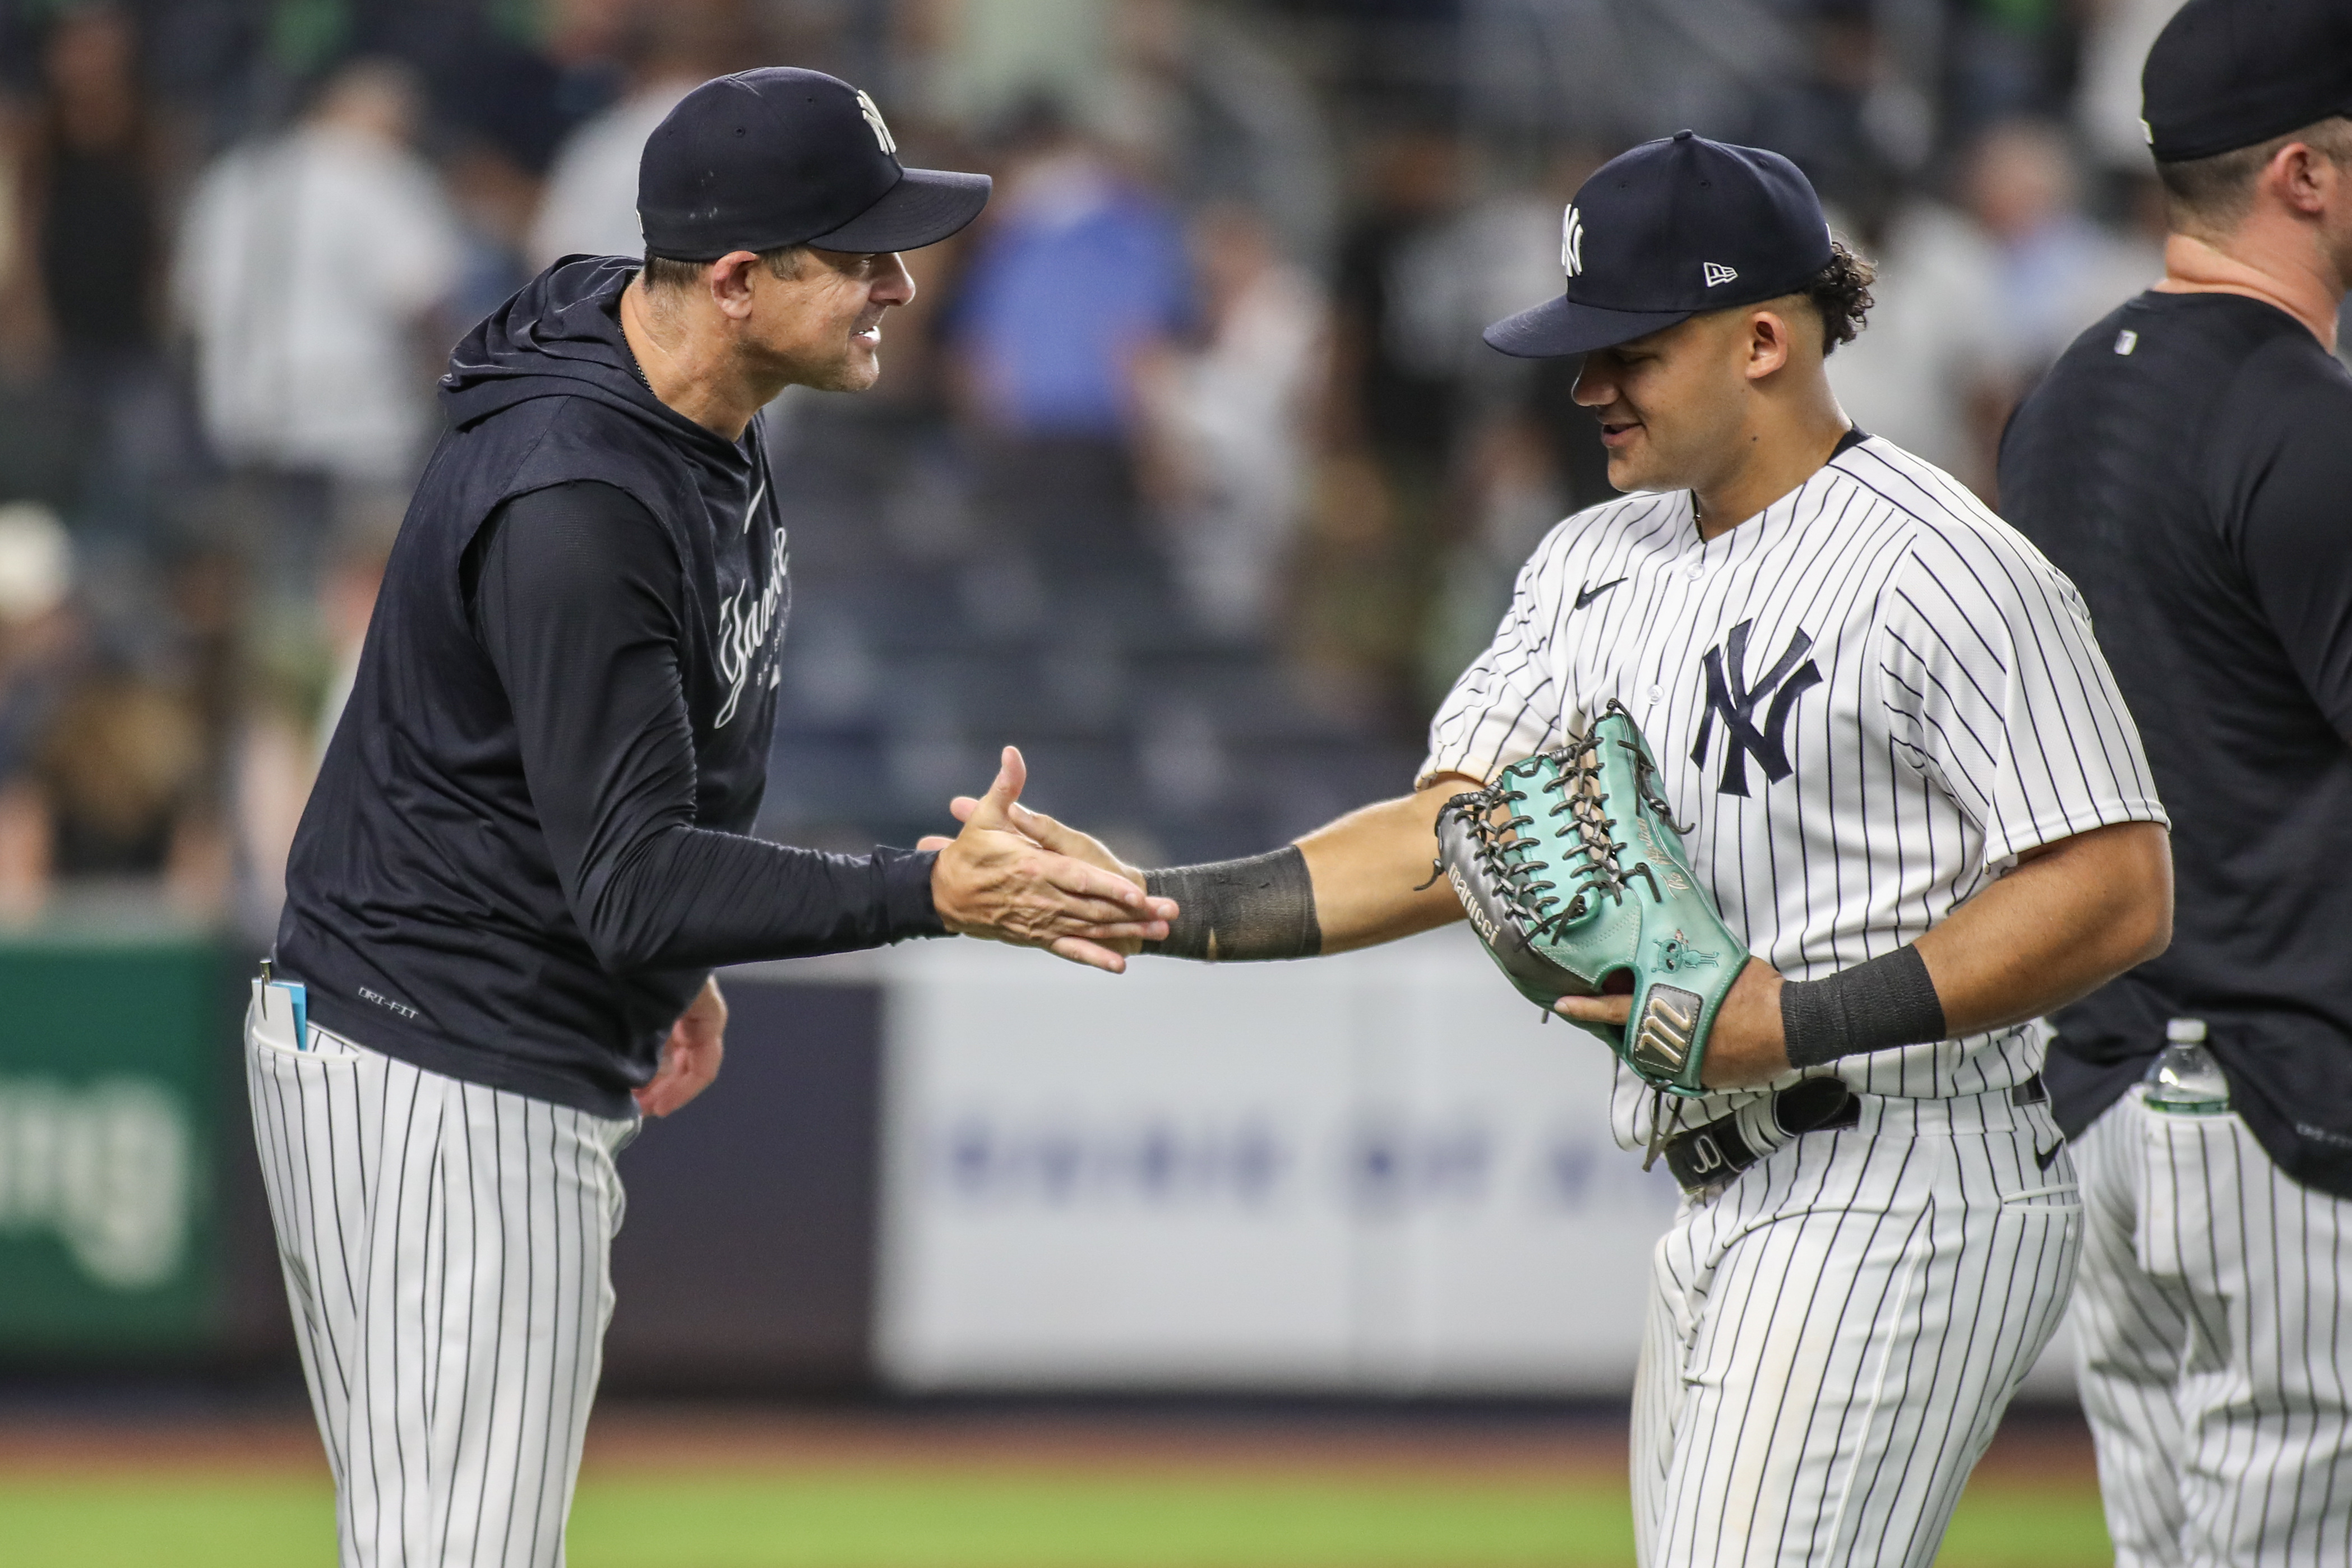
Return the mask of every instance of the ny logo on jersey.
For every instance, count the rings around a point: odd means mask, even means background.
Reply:
[[[1707,706],[1690,759],[1704,768],[1717,717],[1723,720],[1726,746],[1718,794],[1748,797],[1748,761],[1751,756],[1764,768],[1768,784],[1787,777],[1793,771],[1785,748],[1785,728],[1798,697],[1822,679],[1815,663],[1804,657],[1812,641],[1801,629],[1794,633],[1780,657],[1751,685],[1746,680],[1748,645],[1753,619],[1737,623],[1724,643],[1707,651],[1703,660],[1706,678]],[[1761,727],[1755,720],[1755,709],[1769,697]]]

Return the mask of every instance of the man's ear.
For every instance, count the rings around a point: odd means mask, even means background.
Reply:
[[[730,253],[713,262],[706,282],[712,300],[720,311],[732,319],[744,319],[751,314],[752,295],[756,286],[753,274],[763,266],[757,254],[745,249]]]
[[[2294,210],[2307,217],[2316,217],[2326,205],[2329,186],[2344,178],[2344,169],[2317,147],[2298,141],[2282,148],[2260,177],[2273,179],[2284,198]]]
[[[1749,380],[1761,380],[1788,365],[1795,350],[1794,326],[1788,311],[1776,308],[1757,308],[1749,313],[1745,372]]]

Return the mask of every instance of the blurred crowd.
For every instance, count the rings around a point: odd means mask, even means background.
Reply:
[[[0,0],[0,914],[29,917],[73,893],[269,931],[285,848],[363,635],[376,577],[438,420],[432,386],[450,341],[538,269],[566,253],[636,254],[635,159],[646,134],[695,82],[755,63],[814,64],[872,89],[911,162],[992,171],[998,195],[972,232],[910,258],[922,295],[887,328],[885,382],[866,399],[790,393],[770,413],[800,581],[767,827],[810,842],[908,841],[1008,738],[1031,746],[1043,802],[1102,826],[1137,855],[1243,852],[1408,780],[1424,714],[1491,631],[1518,563],[1553,520],[1609,494],[1593,426],[1572,407],[1574,364],[1514,362],[1483,349],[1479,327],[1557,291],[1559,205],[1608,154],[1683,125],[1786,151],[1812,174],[1847,235],[1882,267],[1870,331],[1831,361],[1849,413],[1991,495],[1994,442],[2015,399],[2078,329],[2158,275],[2159,208],[2137,126],[2137,68],[2169,0]]]

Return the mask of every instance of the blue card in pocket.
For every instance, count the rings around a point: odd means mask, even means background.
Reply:
[[[282,1001],[289,1010],[293,1027],[292,1037],[297,1051],[309,1051],[310,1044],[307,1018],[307,988],[303,982],[264,980],[260,988],[265,1011],[272,997]]]

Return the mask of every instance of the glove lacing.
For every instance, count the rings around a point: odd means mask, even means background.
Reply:
[[[1483,804],[1472,822],[1481,862],[1511,904],[1529,920],[1528,936],[1542,936],[1557,924],[1581,917],[1598,896],[1621,900],[1635,876],[1647,883],[1654,900],[1664,896],[1646,860],[1625,868],[1617,858],[1629,845],[1612,837],[1619,820],[1607,815],[1608,793],[1600,789],[1601,737],[1595,734],[1505,767],[1495,783],[1478,793]],[[1545,815],[1569,815],[1579,842],[1570,852],[1578,863],[1570,874],[1578,885],[1573,897],[1562,903],[1558,883],[1543,877],[1553,867],[1538,854],[1535,816],[1520,809],[1530,800],[1527,790],[1507,787],[1512,779],[1534,779],[1549,764],[1558,766],[1559,774],[1538,786],[1538,793],[1566,793]],[[1639,800],[1676,832],[1688,833],[1691,828],[1676,822],[1656,783],[1656,768],[1639,745],[1619,741],[1633,755]],[[1612,698],[1602,714],[1630,714]],[[1491,815],[1496,809],[1509,813],[1498,821]]]
[[[1598,737],[1588,737],[1507,766],[1486,792],[1489,808],[1475,823],[1480,858],[1514,906],[1529,918],[1528,936],[1539,936],[1559,923],[1581,917],[1598,896],[1622,899],[1630,875],[1617,861],[1626,843],[1611,836],[1618,822],[1606,813],[1607,794],[1599,790]],[[1579,842],[1570,852],[1576,862],[1569,874],[1577,885],[1573,897],[1562,902],[1558,883],[1544,878],[1553,866],[1538,853],[1541,841],[1532,833],[1538,820],[1526,807],[1529,791],[1509,787],[1511,781],[1535,779],[1549,764],[1560,771],[1537,788],[1538,793],[1567,792],[1545,815],[1569,815]],[[1498,821],[1490,815],[1495,808],[1509,813]],[[1645,863],[1632,873],[1650,878]]]

